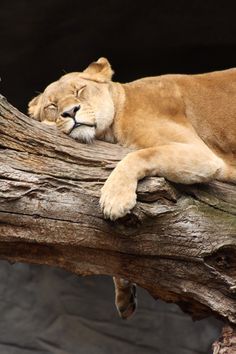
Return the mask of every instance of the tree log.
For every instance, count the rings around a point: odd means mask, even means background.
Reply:
[[[236,352],[236,327],[227,325],[228,326],[223,327],[222,334],[221,338],[217,341],[213,343],[213,354],[235,354]]]
[[[97,141],[90,145],[81,144],[51,128],[29,118],[10,105],[5,98],[0,96],[0,105],[0,258],[8,260],[57,266],[80,275],[99,274],[113,275],[126,278],[148,290],[153,297],[169,302],[175,302],[196,320],[212,314],[236,325],[236,186],[217,182],[201,185],[184,186],[171,184],[162,178],[154,177],[146,178],[138,184],[138,203],[129,215],[115,222],[104,219],[99,207],[100,188],[116,164],[129,150],[116,145]]]

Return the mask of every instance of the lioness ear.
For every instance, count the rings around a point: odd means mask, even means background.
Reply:
[[[28,115],[32,118],[37,119],[35,120],[40,120],[40,105],[42,97],[42,94],[39,94],[39,95],[33,98],[28,104]]]
[[[95,80],[101,81],[103,82],[110,81],[114,73],[109,62],[106,58],[102,57],[97,60],[97,61],[90,64],[83,72],[83,73],[88,74]]]

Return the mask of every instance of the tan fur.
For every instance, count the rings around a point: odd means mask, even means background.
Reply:
[[[67,74],[48,86],[42,94],[32,100],[29,104],[29,115],[48,124],[56,124],[59,129],[74,138],[86,142],[91,142],[94,138],[116,142],[136,150],[125,157],[111,174],[102,190],[100,203],[106,217],[115,219],[123,216],[133,208],[136,202],[136,188],[138,180],[148,175],[157,175],[165,177],[171,181],[188,184],[199,182],[207,182],[213,179],[236,182],[236,69],[199,75],[167,75],[145,78],[126,84],[121,84],[110,81],[113,73],[109,62],[104,58],[100,58],[97,62],[90,64],[88,68],[81,72]],[[75,116],[75,121],[82,124],[73,130],[74,120],[70,117],[64,117],[60,115],[77,105],[81,107]],[[93,126],[82,125],[86,123]]]

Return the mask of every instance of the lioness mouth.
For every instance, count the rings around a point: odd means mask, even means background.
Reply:
[[[81,126],[85,126],[92,127],[96,128],[96,123],[94,124],[84,123],[80,122],[82,123],[75,122],[72,128],[71,129],[69,134],[76,128],[77,128]]]
[[[79,126],[83,126],[84,124],[84,126],[95,127],[96,129],[96,124],[82,123],[77,123],[77,121],[74,125],[73,129],[79,127]]]

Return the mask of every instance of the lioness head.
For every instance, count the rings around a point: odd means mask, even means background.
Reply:
[[[28,107],[28,112],[31,117],[50,125],[56,125],[61,131],[82,142],[91,142],[95,137],[100,135],[106,131],[111,125],[114,117],[114,106],[111,93],[111,80],[113,72],[109,63],[106,58],[100,58],[98,61],[91,64],[82,72],[75,72],[64,75],[59,80],[52,83],[39,95],[30,101]]]

